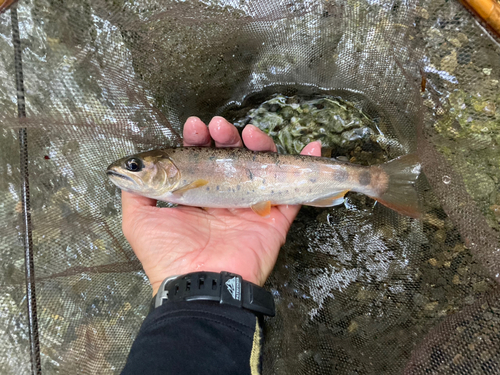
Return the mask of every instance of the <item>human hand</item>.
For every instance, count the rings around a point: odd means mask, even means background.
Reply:
[[[243,279],[262,286],[275,265],[280,247],[284,244],[288,230],[301,206],[284,205],[272,207],[269,217],[264,218],[253,212],[250,208],[238,209],[202,208],[183,206],[172,208],[157,208],[155,200],[122,191],[122,226],[124,234],[143,266],[153,288],[153,295],[155,295],[162,281],[170,276],[200,271],[215,272],[227,271],[241,275]],[[246,126],[242,133],[242,140],[234,126],[221,117],[214,117],[208,127],[198,118],[192,117],[186,121],[183,132],[184,146],[197,146],[210,147],[213,138],[216,147],[243,147],[243,142],[248,149],[255,151],[276,151],[276,146],[270,137],[251,124]],[[321,143],[313,142],[304,148],[300,154],[321,156]]]

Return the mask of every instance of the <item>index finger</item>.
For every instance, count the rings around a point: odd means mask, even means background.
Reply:
[[[184,126],[183,131],[183,142],[184,146],[196,146],[209,147],[211,144],[211,138],[207,126],[197,117],[192,116],[187,119]]]
[[[208,127],[211,137],[214,139],[216,147],[242,147],[242,141],[238,132],[235,126],[223,118],[219,116],[215,116],[210,122]]]

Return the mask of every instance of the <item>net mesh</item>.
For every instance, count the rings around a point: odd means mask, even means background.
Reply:
[[[0,373],[30,373],[30,355],[24,265],[19,129],[26,129],[37,310],[42,373],[53,374],[119,374],[135,336],[149,308],[150,288],[140,265],[121,232],[120,193],[107,179],[104,170],[113,160],[148,149],[179,145],[183,122],[192,114],[206,121],[218,113],[237,123],[274,94],[307,98],[322,96],[338,97],[349,102],[377,124],[387,143],[387,158],[416,151],[422,160],[424,173],[417,184],[425,212],[421,221],[403,217],[360,195],[349,194],[345,206],[332,208],[303,207],[293,226],[266,287],[274,292],[278,316],[266,321],[265,374],[494,374],[500,372],[498,281],[500,277],[499,247],[500,197],[500,44],[459,2],[440,0],[233,1],[21,0],[17,5],[27,118],[18,119],[15,57],[10,9],[0,15],[0,248],[1,266]]]

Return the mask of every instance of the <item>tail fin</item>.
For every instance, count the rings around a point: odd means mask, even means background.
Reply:
[[[389,180],[388,187],[384,193],[377,197],[372,197],[382,204],[402,214],[415,218],[419,218],[421,214],[419,209],[419,205],[417,193],[414,187],[414,183],[420,174],[421,168],[420,162],[416,154],[410,154],[392,160],[379,166],[387,173]]]

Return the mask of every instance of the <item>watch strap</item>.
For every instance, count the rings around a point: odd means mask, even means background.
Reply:
[[[226,304],[245,309],[268,316],[275,316],[275,310],[274,298],[270,292],[259,286],[250,282],[243,280],[241,276],[236,274],[223,271],[219,273],[209,272],[195,272],[183,275],[169,277],[163,281],[153,301],[155,309],[165,303],[180,301],[217,301],[222,304]]]

